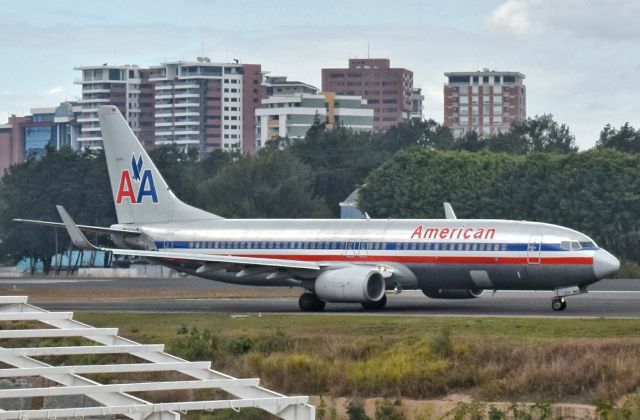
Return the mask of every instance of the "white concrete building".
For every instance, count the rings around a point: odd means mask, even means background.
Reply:
[[[358,96],[348,96],[336,95],[332,91],[316,94],[305,94],[301,93],[285,96],[273,96],[262,101],[262,107],[255,110],[256,126],[256,149],[262,148],[268,140],[276,137],[303,138],[316,119],[327,123],[328,128],[339,126],[348,127],[356,131],[371,131],[373,127],[373,120],[374,110],[363,108],[367,101]]]
[[[217,149],[251,152],[255,143],[254,111],[264,96],[261,81],[262,76],[260,65],[232,63],[211,63],[208,58],[200,58],[194,62],[170,62],[151,67],[149,80],[153,83],[155,96],[154,109],[155,144],[160,145],[173,143],[197,148],[204,153]]]
[[[141,110],[144,106],[144,102],[141,98],[143,92],[149,88],[146,79],[145,70],[133,65],[110,65],[106,64],[98,66],[92,66],[74,67],[83,73],[81,78],[74,83],[82,85],[82,98],[78,103],[80,107],[80,114],[77,121],[80,125],[80,133],[78,140],[79,148],[101,148],[102,142],[97,112],[97,106],[111,104],[117,106],[143,144],[149,138],[149,121],[142,121]]]

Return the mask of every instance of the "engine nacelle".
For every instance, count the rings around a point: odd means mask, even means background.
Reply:
[[[463,299],[478,298],[484,293],[484,289],[422,289],[423,294],[430,298],[441,299]]]
[[[354,266],[325,271],[316,278],[315,285],[315,293],[321,299],[328,302],[358,303],[369,302],[377,302],[384,296],[385,290],[385,282],[382,274],[378,271],[369,267],[362,267]]]

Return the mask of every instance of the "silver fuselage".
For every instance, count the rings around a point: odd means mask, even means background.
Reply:
[[[610,274],[618,263],[615,257],[599,247],[587,236],[574,230],[555,225],[523,221],[426,219],[387,220],[383,219],[344,220],[328,219],[224,219],[204,221],[117,225],[113,227],[139,230],[144,234],[134,242],[114,237],[115,242],[132,247],[180,252],[257,257],[330,263],[334,266],[344,264],[367,264],[394,271],[394,275],[387,283],[387,287],[400,287],[406,289],[477,289],[550,290],[571,286],[585,287]],[[173,260],[165,263],[182,271],[222,282],[258,285],[300,285],[295,281],[304,281],[305,274],[288,271],[292,278],[267,280],[267,275],[258,273],[240,278],[234,270],[227,268],[197,274],[195,264]]]

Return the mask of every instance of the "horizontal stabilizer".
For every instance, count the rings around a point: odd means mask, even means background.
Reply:
[[[64,208],[64,207],[60,205],[56,205],[59,214],[62,219],[65,226],[71,238],[73,244],[78,248],[84,250],[96,250],[97,248],[90,243],[75,223],[71,217]]]

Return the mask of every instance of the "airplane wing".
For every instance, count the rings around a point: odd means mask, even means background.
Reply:
[[[83,225],[75,225],[81,230],[91,232],[106,234],[110,234],[114,233],[127,235],[136,236],[141,234],[141,232],[132,230],[110,228],[97,226]],[[66,228],[64,223],[45,221],[40,220],[24,219],[11,219],[15,222],[33,224],[43,226],[59,228]]]
[[[311,270],[320,270],[321,266],[317,263],[313,262],[277,259],[253,257],[218,255],[204,254],[199,254],[187,252],[171,252],[142,250],[102,248],[94,246],[84,235],[79,226],[76,225],[71,217],[61,205],[56,207],[70,236],[73,243],[77,248],[88,250],[98,250],[110,252],[116,255],[124,255],[135,256],[152,259],[201,262],[203,266],[209,263],[232,264],[247,266],[256,266],[278,268],[302,269]]]

